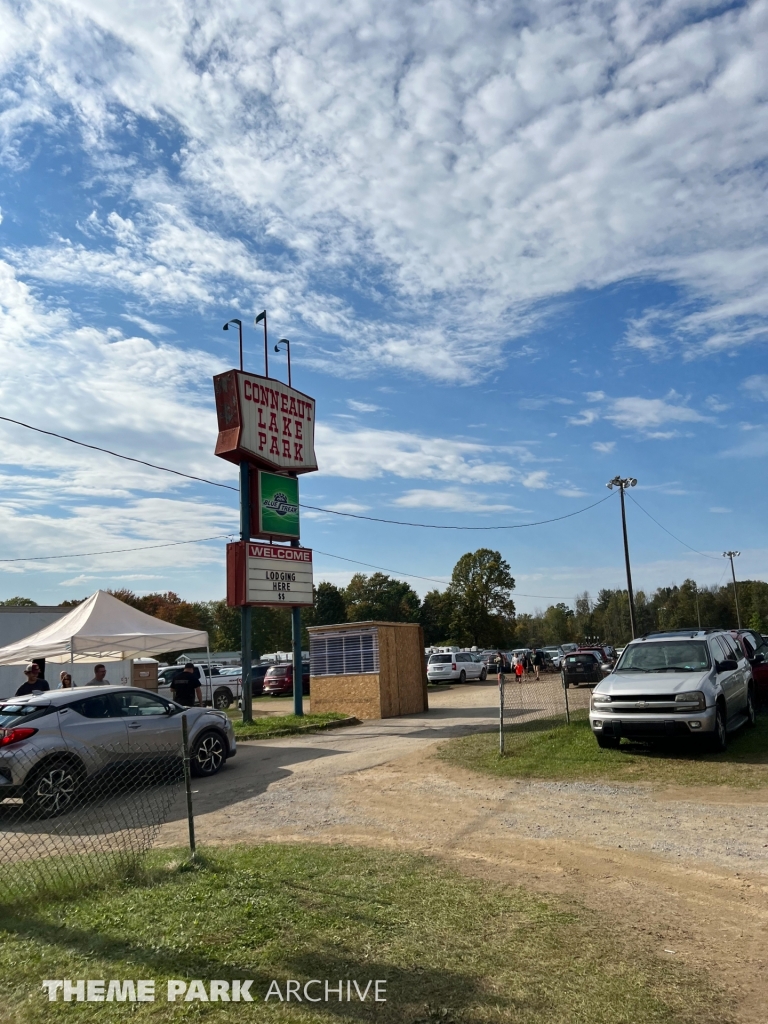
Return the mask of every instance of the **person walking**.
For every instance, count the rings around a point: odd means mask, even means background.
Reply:
[[[174,695],[174,701],[189,708],[195,705],[195,697],[202,707],[202,693],[199,678],[196,678],[195,667],[192,662],[187,662],[174,676],[169,687]]]
[[[24,669],[26,680],[19,688],[16,692],[15,696],[22,696],[31,694],[37,692],[44,692],[50,689],[48,682],[43,678],[40,677],[40,667],[34,662],[29,662]]]
[[[59,689],[68,689],[73,687],[72,679],[71,674],[65,671],[60,671],[60,680]]]
[[[532,666],[535,673],[536,680],[540,681],[540,670],[542,663],[542,657],[541,653],[538,649],[534,649],[532,656]]]
[[[494,661],[497,669],[498,679],[500,686],[504,681],[504,657],[500,651],[497,651]]]
[[[517,658],[515,668],[515,674],[518,681],[521,685],[523,681],[524,669],[524,656],[521,655]]]

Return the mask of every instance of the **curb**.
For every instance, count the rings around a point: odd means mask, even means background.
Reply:
[[[360,724],[360,720],[352,716],[347,718],[339,720],[333,720],[329,722],[288,729],[276,729],[265,732],[257,736],[239,738],[236,733],[235,738],[238,744],[285,736],[298,735],[306,733],[321,731]]]

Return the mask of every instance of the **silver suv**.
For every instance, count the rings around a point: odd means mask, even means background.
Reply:
[[[139,688],[104,686],[63,690],[0,701],[0,800],[20,797],[38,816],[47,817],[62,813],[94,782],[107,774],[112,779],[130,776],[139,767],[163,759],[177,761],[181,758],[182,712],[187,716],[192,771],[197,775],[214,775],[237,750],[232,723],[224,713],[205,708],[187,708]]]
[[[589,721],[600,747],[617,747],[622,737],[655,739],[676,737],[701,736],[713,751],[726,749],[728,734],[743,725],[753,726],[755,722],[754,682],[749,662],[728,632],[721,630],[693,630],[648,634],[628,644],[613,671],[595,687],[591,698]]]

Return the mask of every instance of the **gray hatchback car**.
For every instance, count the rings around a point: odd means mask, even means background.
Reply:
[[[212,776],[237,752],[233,726],[226,714],[209,708],[187,708],[145,690],[129,687],[103,686],[49,692],[0,701],[0,799],[19,798],[38,816],[52,816],[64,812],[89,784],[103,776],[120,779],[148,764],[181,761],[182,713],[187,717],[191,769],[195,775]]]

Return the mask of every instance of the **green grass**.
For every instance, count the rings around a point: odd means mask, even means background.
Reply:
[[[467,878],[424,858],[386,852],[303,846],[246,847],[206,852],[200,866],[192,869],[171,852],[153,855],[148,876],[82,894],[77,900],[28,903],[0,915],[0,1021],[4,1024],[141,1021],[280,1022],[377,1021],[381,1024],[652,1024],[727,1024],[729,1000],[703,973],[644,945],[614,924],[617,908],[602,916],[570,901]],[[50,1003],[41,992],[41,979],[155,979],[158,996],[155,1003]],[[386,1003],[264,1003],[271,982],[313,980],[386,979]],[[167,979],[253,979],[254,1003],[167,1003],[165,996]]]
[[[633,743],[623,739],[618,749],[600,749],[585,720],[536,729],[534,722],[521,730],[510,729],[505,732],[505,755],[499,756],[498,732],[474,734],[450,741],[440,748],[439,756],[453,764],[498,776],[535,779],[618,781],[699,786],[727,786],[753,788],[768,786],[768,716],[761,715],[754,729],[744,729],[729,738],[729,749],[723,754],[709,754],[692,744],[661,746]]]
[[[281,736],[310,731],[327,726],[330,722],[341,721],[349,716],[336,712],[328,712],[316,714],[268,716],[255,718],[251,723],[245,723],[240,719],[232,720],[236,738],[241,740],[265,738],[273,736]]]

